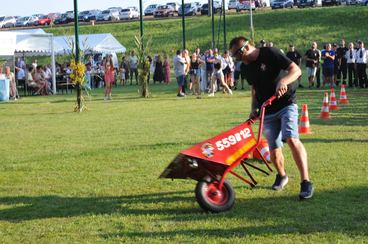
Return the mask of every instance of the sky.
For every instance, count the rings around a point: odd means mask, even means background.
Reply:
[[[6,4],[1,4],[0,12],[0,16],[25,16],[35,14],[46,14],[50,13],[57,12],[63,13],[69,10],[73,10],[73,0],[15,0],[16,5],[12,3]],[[139,0],[78,0],[78,10],[80,11],[94,9],[98,9],[102,10],[106,9],[110,7],[123,7],[134,6],[139,7]],[[159,4],[164,4],[167,2],[177,2],[181,3],[181,0],[143,0],[144,8],[150,4],[158,3]],[[202,3],[206,2],[206,0],[185,0],[185,2],[191,2],[198,1]]]

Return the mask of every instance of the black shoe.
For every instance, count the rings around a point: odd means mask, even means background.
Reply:
[[[299,196],[300,200],[307,199],[311,198],[312,197],[314,192],[314,188],[311,182],[309,181],[304,180],[301,184],[301,188]]]
[[[272,189],[278,191],[282,190],[288,182],[288,177],[287,175],[283,176],[281,176],[278,174],[277,173],[276,178],[274,184],[272,185]]]
[[[297,86],[300,88],[304,88],[304,86],[302,85]]]

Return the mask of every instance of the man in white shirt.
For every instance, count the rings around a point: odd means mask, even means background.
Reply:
[[[351,43],[349,43],[349,49],[346,51],[345,56],[346,60],[347,60],[348,78],[348,83],[350,88],[354,87],[353,86],[353,81],[356,88],[358,86],[357,79],[356,69],[355,65],[356,59],[356,50],[354,49],[354,45],[351,41]]]
[[[130,85],[132,85],[133,74],[135,75],[136,83],[137,86],[138,84],[138,57],[136,56],[134,51],[132,51],[130,57],[129,56],[130,72]]]
[[[358,75],[359,85],[361,88],[368,87],[368,84],[366,71],[368,55],[368,51],[364,48],[364,44],[362,41],[358,41],[359,48],[356,53],[357,74]]]
[[[174,71],[177,81],[178,87],[178,91],[177,96],[180,97],[184,97],[185,95],[183,92],[184,81],[185,79],[185,75],[186,61],[184,57],[183,59],[182,53],[179,49],[176,53],[176,55],[173,59]]]

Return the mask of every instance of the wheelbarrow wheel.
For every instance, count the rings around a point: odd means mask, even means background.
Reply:
[[[197,201],[202,209],[209,212],[217,213],[229,210],[233,207],[235,200],[235,193],[230,183],[225,180],[221,191],[218,187],[219,183],[218,181],[200,180],[196,186],[195,193]]]

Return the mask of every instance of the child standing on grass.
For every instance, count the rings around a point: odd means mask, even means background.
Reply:
[[[114,76],[115,70],[112,62],[111,59],[105,62],[105,73],[104,77],[105,85],[105,96],[104,100],[112,100],[111,94],[112,92],[112,85],[114,82],[115,74]]]

